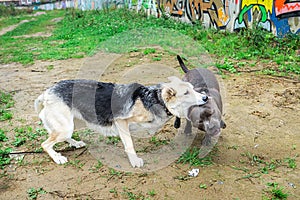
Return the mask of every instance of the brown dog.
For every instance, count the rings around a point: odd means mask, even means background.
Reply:
[[[210,147],[215,144],[221,132],[221,128],[225,128],[226,126],[225,122],[222,119],[222,108],[223,110],[222,102],[219,85],[217,80],[214,74],[210,70],[203,68],[199,68],[191,70],[187,68],[179,55],[176,56],[182,69],[186,73],[182,80],[191,83],[194,87],[194,91],[201,93],[205,92],[208,96],[208,100],[206,104],[199,106],[194,106],[190,107],[188,117],[190,121],[188,119],[184,132],[189,135],[192,131],[192,126],[206,132],[205,137],[202,143],[204,147]],[[179,129],[180,123],[180,119],[177,117],[174,126]]]

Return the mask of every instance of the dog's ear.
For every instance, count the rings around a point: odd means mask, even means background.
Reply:
[[[174,126],[176,129],[180,128],[181,123],[181,119],[178,117],[177,116],[174,122]]]
[[[164,98],[166,102],[168,102],[173,98],[176,96],[176,90],[172,88],[168,87],[166,87],[162,90],[162,94],[163,100]]]
[[[226,128],[226,123],[222,120],[221,119],[220,126],[223,130],[224,129]]]

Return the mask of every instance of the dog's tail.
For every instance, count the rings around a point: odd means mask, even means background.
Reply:
[[[34,105],[35,111],[38,113],[40,113],[44,106],[43,107],[44,98],[44,94],[42,94],[35,100]]]
[[[182,69],[186,74],[189,70],[185,65],[182,59],[178,54],[177,57],[177,58]]]

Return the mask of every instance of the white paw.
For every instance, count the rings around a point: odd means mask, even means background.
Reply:
[[[142,159],[136,156],[138,155],[134,154],[128,154],[128,157],[130,162],[132,166],[133,167],[137,167],[139,168],[143,166],[144,164],[143,159]]]
[[[82,141],[79,141],[71,145],[77,148],[81,148],[87,145]]]
[[[68,162],[67,158],[63,156],[59,153],[54,154],[56,155],[51,156],[55,163],[59,164],[63,164],[67,162]]]

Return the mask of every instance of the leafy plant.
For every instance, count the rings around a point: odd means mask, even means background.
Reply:
[[[207,189],[207,185],[205,184],[201,184],[198,186],[202,189]]]
[[[0,151],[0,168],[2,168],[3,169],[5,165],[8,165],[9,164],[11,160],[9,156],[9,153],[13,150],[10,148],[2,148],[1,146]]]
[[[297,166],[295,158],[287,158],[283,160],[285,161],[284,162],[288,163],[288,167],[294,169],[297,167]]]
[[[0,129],[0,142],[4,142],[8,140],[7,136],[5,134],[4,130]]]
[[[108,144],[116,145],[121,141],[120,137],[116,136],[108,136],[106,139],[105,143]]]
[[[3,121],[8,120],[12,118],[12,113],[10,109],[14,104],[14,102],[12,98],[12,95],[8,93],[6,93],[2,91],[0,91],[0,121]]]
[[[288,195],[289,194],[284,192],[284,187],[280,187],[279,188],[278,183],[274,182],[271,183],[267,183],[268,188],[269,186],[269,191],[268,189],[267,194],[270,195],[266,198],[268,199],[277,200],[283,199],[287,199]]]
[[[177,163],[190,164],[192,166],[205,166],[212,165],[213,163],[211,156],[209,155],[203,158],[199,158],[198,156],[200,152],[200,149],[196,147],[194,147],[186,150],[186,152],[182,155],[180,157],[177,162]]]
[[[34,188],[31,188],[27,190],[27,192],[29,199],[33,200],[37,199],[38,195],[41,194],[46,194],[47,192],[42,188],[36,188],[38,189]]]

